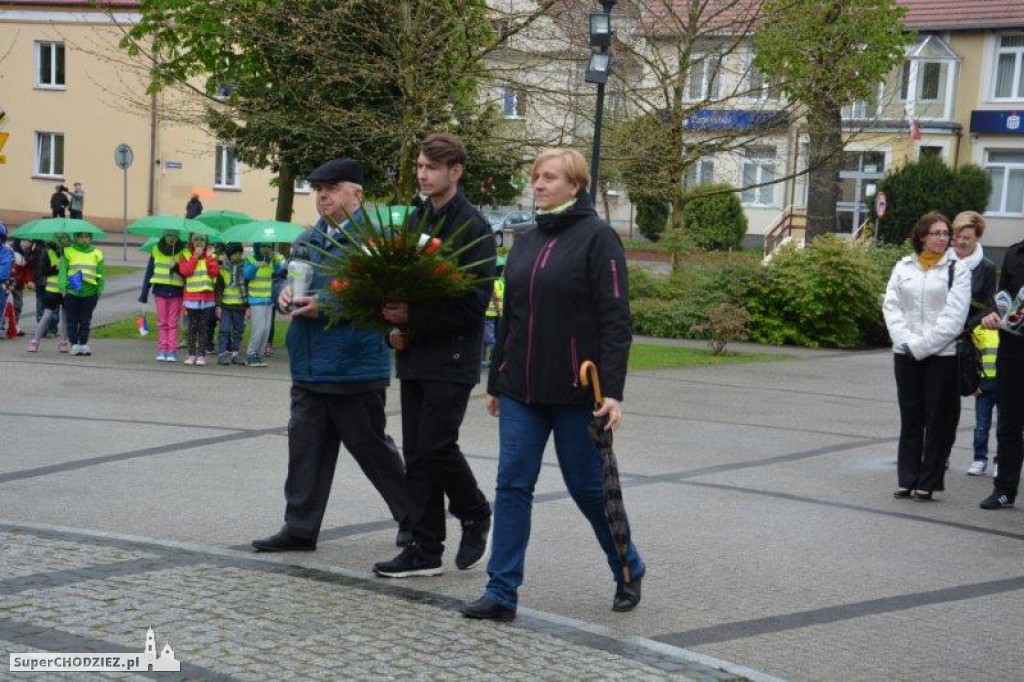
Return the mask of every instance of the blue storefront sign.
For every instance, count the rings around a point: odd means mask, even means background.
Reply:
[[[1015,134],[1024,135],[1024,126],[1020,110],[975,110],[971,112],[970,133],[1009,134]]]
[[[168,161],[164,163],[166,169],[182,169],[182,162],[174,161]]]
[[[684,119],[683,128],[688,130],[703,131],[717,131],[767,129],[783,127],[787,125],[788,119],[784,112],[753,110],[715,110],[703,109],[695,112]]]

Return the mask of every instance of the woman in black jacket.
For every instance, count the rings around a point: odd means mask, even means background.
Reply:
[[[631,541],[626,556],[631,581],[627,583],[603,509],[602,476],[599,452],[585,429],[594,415],[608,419],[606,428],[614,430],[622,423],[621,404],[631,337],[625,257],[620,240],[612,228],[598,217],[586,191],[590,177],[583,157],[574,150],[556,149],[543,152],[535,161],[531,175],[537,208],[537,228],[518,237],[506,263],[505,303],[491,365],[486,401],[489,414],[499,417],[500,450],[494,511],[492,552],[488,565],[489,581],[483,597],[463,608],[466,617],[505,620],[514,618],[530,531],[533,494],[546,444],[553,431],[559,466],[573,499],[592,526],[617,583],[612,609],[626,612],[638,605],[645,564]],[[606,401],[601,409],[592,413],[593,395],[579,380],[579,366],[585,360],[594,360],[600,371]]]

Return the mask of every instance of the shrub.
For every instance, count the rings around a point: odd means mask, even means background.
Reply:
[[[691,326],[690,331],[696,335],[706,337],[712,354],[716,355],[721,353],[729,342],[746,340],[749,336],[749,328],[751,317],[744,307],[730,303],[719,303],[707,310],[707,318],[705,322],[697,324]]]
[[[739,199],[732,187],[726,182],[699,186],[690,191],[686,198],[683,213],[684,232],[689,242],[701,249],[709,251],[737,249],[748,229],[748,222]]]
[[[766,278],[754,282],[747,307],[753,318],[751,338],[757,341],[775,344],[794,344],[812,347],[857,347],[886,338],[879,302],[895,259],[894,249],[880,250],[869,244],[847,243],[829,234],[815,239],[806,249],[784,248],[773,258]]]
[[[668,220],[669,212],[669,205],[665,200],[649,197],[637,197],[635,201],[636,209],[636,224],[641,234],[648,239],[655,242],[659,240]]]
[[[984,212],[991,190],[991,181],[984,169],[974,165],[967,165],[953,171],[938,157],[924,157],[918,162],[905,165],[883,178],[880,183],[880,189],[886,193],[889,207],[879,226],[879,238],[891,244],[900,244],[908,238],[911,228],[920,216],[932,210],[940,211],[952,220],[957,213],[966,210]]]

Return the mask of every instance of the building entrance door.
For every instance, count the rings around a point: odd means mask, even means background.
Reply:
[[[851,233],[861,225],[870,213],[869,203],[877,191],[878,180],[884,175],[885,165],[885,152],[844,152],[840,175],[840,197],[836,206],[838,229],[840,233]]]

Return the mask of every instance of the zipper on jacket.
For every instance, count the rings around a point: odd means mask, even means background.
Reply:
[[[573,388],[579,388],[579,366],[577,350],[577,339],[574,337],[570,337],[570,345],[571,367],[573,378]]]
[[[613,288],[613,294],[616,299],[621,297],[617,268],[617,264],[615,260],[611,258],[610,262],[610,266]]]
[[[534,286],[539,269],[543,268],[546,263],[552,249],[559,239],[555,237],[544,245],[536,258],[532,269],[528,291],[528,299],[529,313],[527,323],[527,349],[525,370],[526,374],[526,385],[527,403],[532,402],[532,384],[531,380],[532,368],[532,344],[534,311],[533,298]]]

